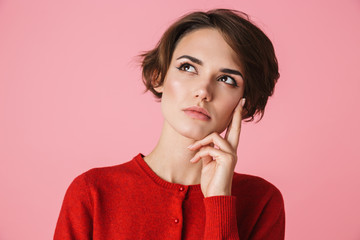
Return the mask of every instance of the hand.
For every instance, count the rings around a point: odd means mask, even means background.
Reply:
[[[196,142],[188,147],[191,150],[199,150],[189,162],[195,163],[202,159],[201,184],[201,189],[205,198],[206,197],[224,195],[231,196],[232,179],[237,161],[237,150],[241,128],[242,114],[242,110],[245,103],[245,98],[242,98],[234,110],[233,117],[227,129],[225,137],[224,139],[216,131],[210,134],[201,140],[196,141]],[[217,146],[217,149],[213,146]]]

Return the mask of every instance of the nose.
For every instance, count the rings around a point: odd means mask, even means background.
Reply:
[[[200,79],[198,80],[202,82],[197,86],[197,87],[194,93],[195,98],[200,99],[200,101],[204,101],[203,100],[207,101],[211,101],[213,97],[213,92],[211,84],[211,80],[210,79],[206,80],[205,79],[201,80]]]

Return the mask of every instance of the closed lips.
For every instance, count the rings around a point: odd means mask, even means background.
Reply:
[[[192,111],[200,113],[208,117],[209,118],[211,118],[209,113],[208,113],[206,109],[200,107],[194,106],[192,107],[190,107],[183,110],[186,111]]]

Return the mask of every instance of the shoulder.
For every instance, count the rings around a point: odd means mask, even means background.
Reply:
[[[130,181],[136,181],[136,177],[140,175],[134,159],[117,165],[92,168],[82,173],[75,177],[70,186],[71,188],[80,189],[78,188],[96,189],[109,188],[125,184]]]
[[[244,174],[234,173],[232,194],[236,197],[236,209],[238,218],[237,219],[239,227],[248,226],[247,229],[251,231],[247,234],[251,235],[251,239],[284,239],[285,223],[285,211],[283,198],[279,189],[271,183],[263,178],[256,176]]]
[[[100,167],[92,168],[85,172],[78,177],[83,177],[87,183],[87,184],[92,185],[102,185],[107,184],[111,185],[117,183],[130,180],[138,175],[139,175],[135,164],[137,164],[132,160],[123,163],[111,166]]]
[[[283,197],[279,189],[274,185],[265,179],[258,176],[236,173],[235,171],[233,179],[233,185],[232,189],[233,195],[243,198],[248,198],[252,201],[256,201],[265,203],[270,201],[275,202],[283,206]]]

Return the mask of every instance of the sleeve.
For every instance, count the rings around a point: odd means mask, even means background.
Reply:
[[[62,205],[59,216],[56,226],[54,236],[54,240],[68,240],[72,239],[81,240],[87,240],[92,239],[92,221],[93,217],[92,204],[90,197],[89,191],[85,177],[84,173],[73,180],[66,192]]]
[[[236,196],[213,196],[211,197],[204,198],[204,203],[206,216],[205,225],[204,240],[238,240],[239,238],[237,225],[236,212]]]
[[[268,201],[264,207],[250,235],[250,239],[255,240],[283,240],[285,236],[285,214],[284,203],[283,198],[281,193],[278,189],[274,187],[272,194]]]
[[[205,225],[204,240],[245,240],[242,238],[240,239],[237,225],[236,206],[236,196],[214,196],[212,197],[204,198],[206,218]],[[271,191],[271,195],[262,210],[250,234],[249,238],[245,239],[258,240],[283,240],[285,233],[285,216],[284,203],[282,195],[278,189],[274,187]]]

